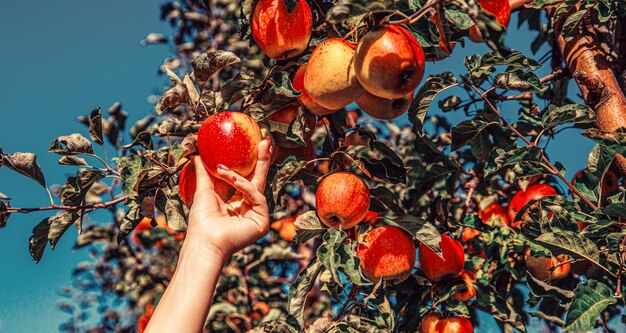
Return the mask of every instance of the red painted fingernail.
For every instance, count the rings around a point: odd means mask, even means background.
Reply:
[[[234,175],[232,178],[233,181],[236,181],[237,179],[236,175],[235,177]]]
[[[266,135],[265,138],[266,141],[271,141],[271,137],[268,135]]]
[[[217,163],[219,164],[215,165],[217,166],[217,169],[221,169],[227,171],[229,170],[225,165]]]

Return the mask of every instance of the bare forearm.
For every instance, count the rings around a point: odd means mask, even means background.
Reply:
[[[172,332],[191,332],[196,333],[201,331],[205,322],[218,279],[226,258],[218,251],[213,250],[199,242],[188,238],[182,248],[177,268],[171,281],[159,303],[146,329],[147,333]]]

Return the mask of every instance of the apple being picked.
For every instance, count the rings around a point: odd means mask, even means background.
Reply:
[[[188,161],[181,171],[178,179],[180,195],[184,204],[189,208],[191,207],[196,190],[196,181],[195,164]],[[222,200],[226,202],[231,198],[236,189],[226,182],[218,178],[209,175],[214,186],[214,190]]]
[[[261,132],[257,123],[249,116],[240,112],[220,112],[207,118],[202,125],[198,133],[197,145],[199,153],[207,169],[211,175],[217,177],[217,165],[220,164],[236,172],[245,177],[251,174],[256,165],[258,154],[258,146],[261,140]]]
[[[353,173],[345,172],[335,172],[325,177],[319,185],[316,194],[316,207],[317,213],[321,221],[327,226],[332,228],[345,230],[351,228],[363,220],[367,213],[370,205],[370,193],[369,188],[363,180]]]
[[[291,12],[289,12],[284,0],[259,0],[255,7],[251,19],[251,29],[254,39],[261,50],[271,58],[279,60],[292,58],[304,52],[308,46],[312,32],[312,12],[306,0],[299,0]]]
[[[371,281],[375,283],[382,279],[396,283],[403,281],[409,276],[415,264],[416,254],[416,248],[412,238],[407,235],[402,229],[394,226],[383,226],[371,230],[364,235],[364,241],[358,245],[357,254],[360,260],[360,266],[365,276]]]
[[[354,55],[355,53],[353,44],[340,38],[327,38],[315,48],[310,57],[306,70],[304,78],[304,88],[308,95],[317,103],[324,108],[331,110],[337,110],[342,108],[355,101],[364,91],[355,74],[354,65]]]
[[[415,90],[421,80],[424,73],[425,56],[422,48],[417,40],[410,31],[403,27],[396,25],[385,25],[369,31],[360,41],[357,46],[354,64],[357,78],[366,91],[376,96],[388,99],[404,98]]]

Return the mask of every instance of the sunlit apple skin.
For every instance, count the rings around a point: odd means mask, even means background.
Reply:
[[[536,200],[549,196],[557,195],[558,193],[554,188],[549,185],[545,184],[537,184],[529,187],[525,191],[521,190],[514,195],[509,203],[508,208],[508,213],[509,221],[511,221],[511,226],[515,228],[520,228],[521,224],[521,221],[515,221],[515,217],[519,210],[531,201]]]
[[[299,0],[290,14],[283,0],[260,0],[255,7],[251,19],[251,29],[254,39],[261,50],[271,58],[279,60],[292,58],[304,52],[308,46],[312,32],[312,13],[310,8],[305,0]]]
[[[309,96],[317,103],[324,108],[331,110],[337,110],[342,108],[355,101],[364,91],[355,74],[354,67],[354,45],[340,38],[328,38],[321,43],[314,49],[308,62],[304,77],[304,87]]]
[[[436,282],[448,277],[453,278],[459,276],[463,270],[465,262],[464,250],[460,242],[449,237],[448,235],[442,234],[440,246],[442,249],[442,254],[444,259],[440,258],[435,252],[422,243],[419,246],[419,261],[421,269],[429,280]]]
[[[396,283],[403,281],[409,276],[415,264],[416,254],[416,248],[412,239],[400,228],[393,226],[383,226],[371,230],[364,236],[363,243],[359,243],[357,250],[357,255],[360,260],[360,266],[365,276],[371,281],[375,283],[382,279]]]
[[[448,317],[450,318],[443,319],[437,322],[435,329],[436,333],[474,333],[473,326],[468,318],[460,317]]]
[[[410,31],[403,27],[396,25],[386,25],[370,31],[361,39],[357,46],[354,64],[357,78],[366,91],[376,96],[388,99],[394,99],[403,98],[414,91],[423,77],[425,59],[423,50],[419,43]]]
[[[317,213],[321,221],[327,226],[332,228],[344,230],[351,228],[363,220],[370,206],[370,193],[369,188],[363,180],[353,173],[345,172],[336,172],[325,177],[319,185],[316,194],[316,205]]]
[[[196,190],[196,181],[195,164],[188,162],[181,171],[179,177],[179,191],[183,202],[189,209],[191,207]],[[214,190],[222,200],[226,202],[231,198],[235,191],[235,188],[221,179],[213,177],[209,175],[212,181],[214,188]]]
[[[392,99],[382,98],[374,95],[366,91],[356,101],[356,103],[363,112],[374,118],[386,120],[397,118],[408,110],[414,97],[414,93],[411,92],[400,98]]]
[[[474,272],[466,270],[463,270],[460,276],[459,276],[463,281],[467,290],[460,290],[455,292],[452,297],[461,302],[466,302],[475,297],[476,295],[476,290],[474,286],[474,282],[476,281]]]
[[[510,20],[511,13],[511,9],[510,5],[509,0],[477,0],[477,2],[481,7],[482,11],[494,15],[498,24],[502,26],[503,28],[507,28]],[[476,25],[472,25],[469,30],[469,38],[473,41],[479,43],[485,41],[480,31]]]
[[[270,114],[264,121],[268,123],[271,130],[272,128],[270,121],[280,124],[287,128],[298,115],[300,106],[296,103],[292,103]],[[290,148],[295,148],[302,147],[302,145],[287,139],[287,135],[276,131],[273,133],[273,137],[277,140],[277,144],[283,147]],[[315,115],[311,114],[307,114],[305,121],[305,125],[306,129],[304,134],[305,140],[311,137],[314,131],[315,125]]]
[[[556,257],[546,258],[548,257],[532,257],[529,248],[526,248],[524,256],[528,272],[538,279],[546,281],[548,280],[553,281],[565,278],[569,275],[571,268],[571,264],[569,262],[558,267],[555,266],[561,263],[568,261],[568,255],[563,255]],[[552,267],[556,267],[553,271],[549,271]]]
[[[313,114],[320,116],[330,114],[335,112],[338,110],[330,110],[325,108],[321,106],[308,94],[304,88],[304,79],[307,67],[307,64],[304,64],[299,67],[294,76],[292,83],[293,87],[297,91],[302,93],[298,98],[298,100],[307,110]]]
[[[425,314],[422,318],[420,322],[419,329],[419,333],[437,333],[436,326],[438,322],[442,320],[441,316],[437,313],[433,311],[429,311],[429,312]]]
[[[280,237],[288,242],[292,242],[297,229],[294,223],[297,217],[293,216],[291,217],[287,217],[276,221],[271,224],[271,228],[277,231]]]
[[[217,164],[221,164],[245,177],[252,173],[256,165],[258,152],[258,145],[261,140],[261,132],[257,123],[249,116],[240,112],[220,112],[207,118],[202,125],[198,133],[197,145],[199,153],[209,173],[216,177]]]

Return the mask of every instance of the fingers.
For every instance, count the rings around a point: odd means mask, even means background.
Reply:
[[[269,138],[267,138],[259,143],[258,150],[258,157],[257,164],[254,171],[254,175],[251,182],[252,182],[259,192],[263,193],[265,189],[268,171],[271,163],[272,149],[271,142]]]
[[[223,180],[227,182],[243,195],[244,199],[254,206],[266,205],[265,197],[253,183],[235,172],[228,169],[222,165],[218,165],[217,172],[218,176]]]
[[[200,189],[209,189],[213,190],[214,186],[212,181],[204,165],[200,156],[195,156],[192,161],[194,165],[196,177],[196,192],[199,192]]]

